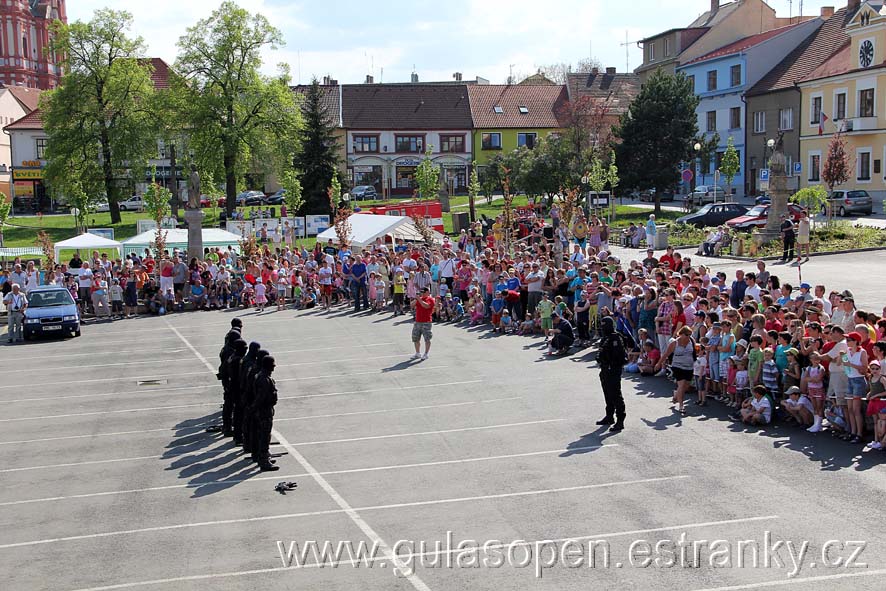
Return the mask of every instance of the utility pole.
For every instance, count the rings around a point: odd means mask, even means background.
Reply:
[[[178,183],[176,165],[176,144],[174,140],[169,145],[170,175],[170,185],[169,187],[173,195],[171,204],[173,217],[178,218],[179,198]]]

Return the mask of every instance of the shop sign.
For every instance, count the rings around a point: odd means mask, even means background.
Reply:
[[[418,166],[420,163],[420,161],[416,159],[403,159],[396,161],[396,166]]]
[[[30,197],[34,196],[34,183],[27,181],[15,181],[14,184],[14,189],[16,197]]]
[[[16,180],[22,179],[23,180],[41,180],[43,177],[43,173],[42,169],[17,169],[13,170],[13,179]]]

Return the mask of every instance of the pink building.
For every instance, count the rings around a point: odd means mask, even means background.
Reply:
[[[65,0],[5,0],[0,5],[0,84],[7,86],[19,86],[43,89],[50,89],[56,87],[61,74],[56,58],[45,49],[49,46],[51,23],[55,20],[67,22]]]

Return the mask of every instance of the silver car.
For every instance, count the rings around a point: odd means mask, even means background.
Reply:
[[[871,215],[873,212],[873,200],[867,191],[863,190],[834,190],[828,200],[827,204],[832,210],[832,214],[844,217],[852,213],[864,215]],[[826,210],[823,206],[821,214],[826,215]]]
[[[721,203],[726,201],[726,194],[723,188],[718,185],[698,185],[690,195],[690,199],[691,203],[701,205],[708,203],[720,202]]]

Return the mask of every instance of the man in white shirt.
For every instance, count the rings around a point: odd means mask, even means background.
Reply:
[[[542,288],[544,277],[540,270],[539,263],[532,263],[531,272],[526,275],[524,280],[527,286],[527,304],[528,312],[534,314],[536,307],[541,300],[542,294]]]
[[[9,274],[8,281],[12,284],[17,284],[21,287],[27,285],[27,275],[23,272],[21,264],[16,263],[13,272]]]
[[[4,297],[3,301],[7,309],[8,323],[8,343],[23,342],[23,334],[24,312],[28,305],[28,301],[24,293],[22,292],[18,283],[12,283],[10,292]]]
[[[747,273],[745,277],[746,288],[744,293],[744,297],[751,296],[758,304],[761,300],[761,290],[759,286],[756,282],[756,275],[753,273]]]
[[[93,282],[93,273],[88,262],[84,261],[80,270],[78,281],[78,293],[82,311],[85,315],[91,303],[91,289]]]
[[[439,275],[446,283],[450,290],[452,289],[456,266],[457,261],[452,251],[447,251],[445,260],[442,261],[439,266]]]
[[[579,244],[575,244],[573,253],[569,256],[569,262],[573,263],[577,263],[579,266],[584,264],[586,259],[584,254],[581,250],[581,246]]]

